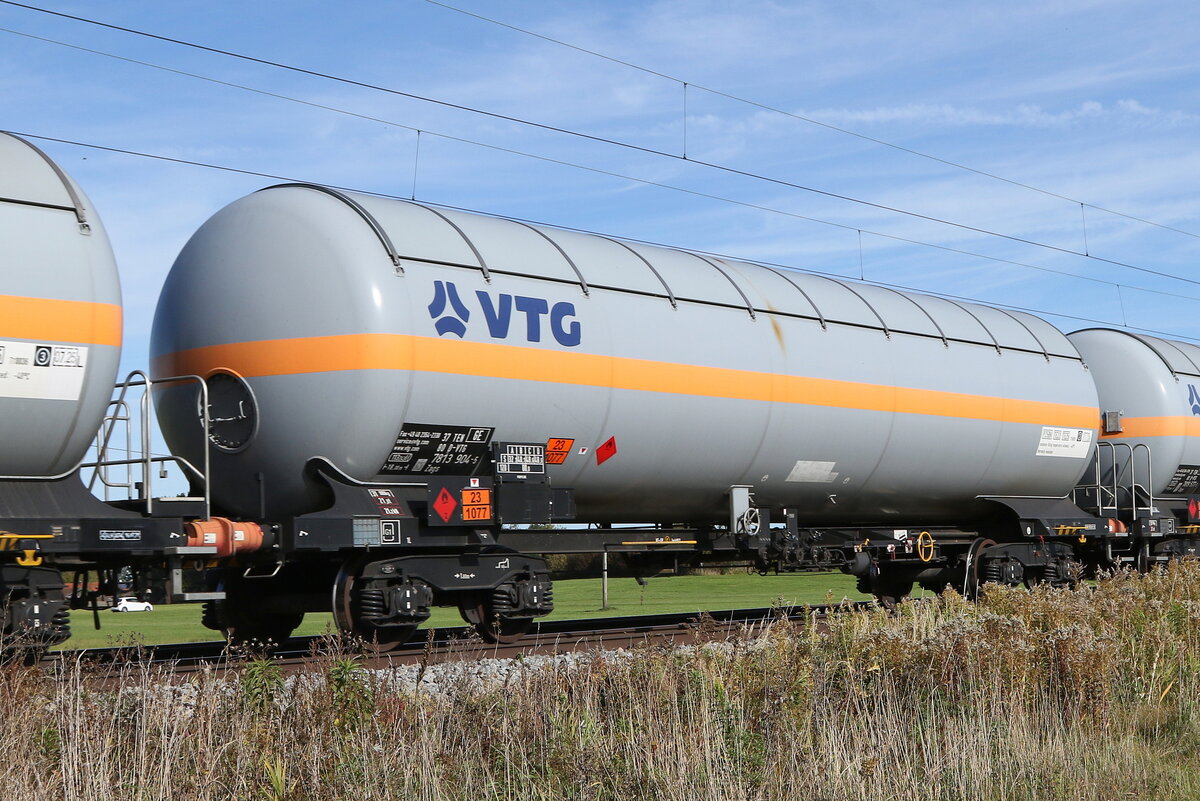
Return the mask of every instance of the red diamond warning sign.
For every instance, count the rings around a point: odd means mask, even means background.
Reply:
[[[616,454],[617,448],[615,440],[615,435],[601,445],[597,447],[595,452],[597,465],[601,465]]]
[[[432,505],[434,510],[445,524],[449,522],[458,504],[458,503],[450,492],[444,486]]]

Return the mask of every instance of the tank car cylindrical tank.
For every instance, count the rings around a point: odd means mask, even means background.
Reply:
[[[310,457],[325,457],[354,478],[414,480],[438,471],[468,470],[478,441],[573,441],[550,471],[555,486],[574,488],[580,521],[727,521],[730,485],[752,485],[759,505],[800,507],[808,524],[961,521],[980,513],[979,495],[1063,495],[1073,487],[1091,457],[1097,422],[1096,390],[1074,347],[1048,323],[1027,315],[717,258],[307,185],[285,185],[254,193],[219,212],[194,235],[176,261],[160,298],[151,346],[156,375],[213,375],[214,498],[231,513],[255,515],[262,492],[268,516],[299,514],[323,502],[303,470]],[[157,409],[171,449],[199,461],[196,392],[181,385],[162,391]]]
[[[1117,463],[1116,485],[1125,486],[1134,481],[1157,496],[1180,496],[1200,492],[1200,346],[1111,329],[1085,329],[1068,335],[1091,369],[1097,387],[1101,412],[1115,413],[1112,428],[1101,435],[1101,441],[1115,444],[1115,448],[1103,447],[1099,455],[1102,486],[1113,483],[1112,464]],[[1152,459],[1148,459],[1146,450],[1132,450],[1145,444]],[[1095,483],[1094,475],[1089,472],[1088,481]]]
[[[15,136],[0,134],[0,342],[0,475],[28,477],[55,475],[69,470],[81,460],[98,427],[111,394],[119,360],[122,330],[120,289],[117,269],[106,233],[86,196],[68,175],[37,147]]]

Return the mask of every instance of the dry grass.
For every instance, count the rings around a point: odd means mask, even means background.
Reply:
[[[646,650],[632,658],[526,670],[506,687],[476,690],[466,683],[440,695],[397,692],[346,657],[327,657],[310,681],[286,683],[269,663],[253,663],[235,681],[200,678],[185,691],[165,691],[151,669],[131,666],[122,692],[98,690],[81,667],[54,681],[34,670],[12,667],[0,671],[0,741],[5,745],[0,781],[6,799],[294,799],[665,799],[1184,799],[1200,797],[1200,565],[1190,561],[1150,575],[1118,574],[1085,591],[993,589],[974,606],[951,594],[934,603],[903,606],[899,614],[851,614],[821,626],[774,626],[763,639],[742,638],[687,650]]]

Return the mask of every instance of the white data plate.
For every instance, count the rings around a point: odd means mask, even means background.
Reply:
[[[78,400],[83,386],[88,354],[87,346],[43,344],[0,340],[0,397],[54,400]]]

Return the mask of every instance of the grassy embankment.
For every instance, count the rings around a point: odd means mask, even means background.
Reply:
[[[607,616],[762,607],[769,606],[780,599],[789,604],[817,604],[849,598],[854,601],[865,597],[855,591],[854,578],[838,573],[813,573],[765,576],[741,574],[648,578],[646,586],[639,586],[633,578],[610,579],[609,610],[601,609],[600,579],[556,580],[553,619],[581,619]],[[158,606],[151,613],[116,613],[100,610],[102,629],[95,630],[91,611],[76,610],[71,614],[72,636],[65,648],[100,647],[137,641],[147,644],[209,641],[218,638],[214,632],[201,626],[199,604]],[[333,624],[330,614],[308,614],[296,635],[320,635],[328,632]],[[426,626],[464,626],[456,609],[436,608]]]
[[[285,683],[269,662],[252,663],[234,680],[198,676],[189,697],[162,691],[154,670],[131,666],[123,693],[91,688],[85,670],[71,670],[57,682],[32,669],[0,669],[6,713],[0,714],[0,785],[9,799],[267,799],[297,801],[423,799],[796,799],[1098,801],[1135,798],[1171,801],[1200,798],[1200,563],[1192,561],[1146,576],[1122,574],[1079,591],[994,589],[977,605],[948,594],[937,602],[837,617],[820,626],[776,625],[763,640],[734,639],[684,651],[651,647],[624,659],[526,669],[506,686],[481,689],[466,681],[437,696],[396,690],[346,656],[326,658],[308,682]]]

